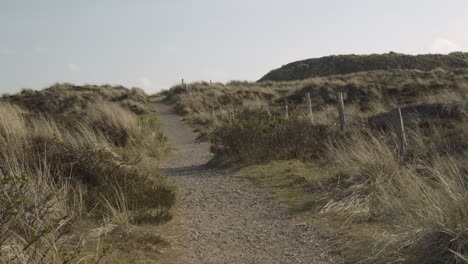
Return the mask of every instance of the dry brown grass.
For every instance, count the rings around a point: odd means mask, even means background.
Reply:
[[[84,109],[89,105],[104,101],[110,102],[114,102],[136,114],[147,114],[151,112],[148,106],[148,99],[144,91],[138,88],[128,89],[122,86],[117,86],[103,85],[99,86],[95,85],[88,85],[78,86],[66,83],[59,83],[42,90],[24,90],[19,94],[3,96],[2,100],[10,102],[20,106],[23,108],[36,113],[45,113],[51,115],[63,115],[71,113],[78,113]]]
[[[468,142],[468,111],[466,103],[468,92],[468,70],[426,72],[411,70],[393,70],[368,72],[308,79],[303,81],[250,83],[237,82],[224,85],[190,84],[188,92],[178,85],[168,92],[169,98],[196,128],[207,134],[214,148],[217,162],[238,165],[238,162],[260,164],[243,169],[250,177],[273,193],[294,213],[308,216],[319,222],[324,219],[335,223],[330,236],[336,236],[336,227],[343,226],[344,237],[335,240],[350,262],[381,263],[466,263],[468,251],[466,231],[468,210],[466,210]],[[401,107],[408,137],[408,155],[403,163],[400,158],[394,128],[394,107]],[[337,91],[344,91],[345,98],[347,127],[345,132],[338,132],[336,104]],[[312,126],[323,126],[325,132],[318,139],[314,133],[296,126],[289,130],[284,129],[286,123],[293,124],[297,119],[310,120]],[[309,117],[303,99],[306,92],[311,92],[314,113]],[[305,153],[298,158],[297,151],[288,151],[296,142]],[[284,121],[284,106],[288,102],[290,121]],[[211,107],[220,108],[235,114],[216,112],[210,115]],[[198,86],[203,87],[198,97]],[[201,117],[211,121],[200,122]],[[308,149],[314,143],[319,147]],[[285,122],[275,122],[278,117]],[[296,140],[298,134],[303,140]],[[292,165],[285,160],[293,160]]]
[[[236,81],[225,84],[203,82],[187,84],[186,88],[181,85],[176,85],[166,92],[167,98],[195,129],[199,131],[204,138],[226,119],[244,112],[255,111],[284,113],[284,107],[287,103],[290,111],[305,112],[307,108],[304,98],[306,93],[311,93],[314,123],[333,125],[337,123],[337,115],[335,110],[337,91],[343,91],[346,108],[347,119],[352,122],[392,110],[396,107],[401,107],[419,104],[439,103],[446,104],[465,102],[468,95],[468,70],[461,69],[453,71],[441,71],[437,70],[426,72],[415,70],[398,70],[363,72],[346,75],[337,75],[285,82],[242,82]]]
[[[167,100],[175,105],[176,109],[185,116],[187,121],[196,129],[200,132],[202,137],[207,135],[220,124],[222,119],[225,119],[232,115],[243,111],[260,110],[266,110],[271,108],[276,100],[282,97],[280,96],[288,91],[284,87],[271,83],[266,83],[259,85],[255,83],[241,82],[231,82],[227,84],[216,83],[212,84],[204,82],[188,84],[185,89],[181,84],[170,89],[168,93]]]
[[[157,119],[154,115],[136,115],[142,112],[125,107],[138,97],[145,109],[149,109],[145,103],[147,99],[142,91],[107,87],[76,87],[69,85],[57,85],[43,91],[25,91],[21,94],[2,98],[4,102],[0,102],[0,212],[0,262],[23,263],[72,263],[77,262],[94,263],[99,262],[110,253],[109,246],[115,236],[145,231],[135,226],[143,224],[158,224],[171,219],[170,209],[175,202],[175,190],[157,170],[147,164],[157,164],[159,159],[163,157],[167,149],[165,136],[159,131]],[[121,244],[113,250],[125,250]],[[96,230],[107,230],[96,235]],[[19,106],[27,106],[27,110]]]

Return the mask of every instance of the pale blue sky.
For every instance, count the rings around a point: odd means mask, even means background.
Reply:
[[[355,54],[382,53],[390,51],[415,54],[422,53],[445,53],[457,50],[468,51],[468,0],[460,0],[242,0],[231,1],[217,0],[127,0],[0,0],[0,92],[15,92],[23,88],[43,88],[56,82],[63,82],[100,84],[107,83],[142,87],[149,93],[167,88],[184,78],[188,81],[202,80],[225,81],[236,79],[247,80],[256,80],[270,70],[296,60],[335,54]]]

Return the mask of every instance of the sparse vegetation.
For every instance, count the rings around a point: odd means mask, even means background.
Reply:
[[[0,233],[0,262],[13,263],[70,263],[79,262],[94,263],[101,262],[111,251],[114,237],[129,238],[140,229],[135,226],[145,223],[162,223],[171,219],[170,209],[175,201],[174,188],[158,173],[156,164],[165,154],[167,149],[165,136],[159,131],[157,117],[149,111],[146,95],[138,89],[128,90],[122,87],[99,86],[75,86],[67,84],[58,84],[42,91],[24,91],[20,94],[3,97],[0,103]],[[117,255],[122,248],[114,247]]]
[[[279,198],[288,209],[300,216],[321,223],[328,219],[329,233],[349,262],[388,263],[466,263],[468,258],[466,239],[466,188],[468,148],[468,110],[466,104],[468,92],[468,71],[464,69],[422,71],[416,70],[399,70],[375,71],[313,78],[300,81],[214,84],[198,83],[174,87],[167,92],[168,98],[188,120],[210,140],[215,157],[213,164],[243,165],[238,174],[251,178]],[[401,107],[408,135],[409,152],[404,162],[400,159],[393,126],[394,107]],[[339,90],[345,93],[347,127],[345,131],[339,131],[337,123],[336,94]],[[303,99],[306,92],[311,92],[313,104],[313,116],[308,116]],[[285,117],[284,104],[289,105],[289,119]],[[214,115],[210,108],[216,105]]]

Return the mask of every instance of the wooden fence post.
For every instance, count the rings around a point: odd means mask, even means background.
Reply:
[[[343,94],[344,93],[340,92],[338,94],[338,107],[339,113],[340,129],[343,130],[345,129],[345,120],[344,107],[344,103]]]
[[[401,108],[397,108],[399,109],[396,109],[396,116],[395,114],[396,120],[396,126],[395,126],[397,137],[399,148],[400,161],[405,161],[407,153],[407,140],[404,127],[404,123]]]
[[[285,113],[286,119],[289,119],[289,113],[288,106],[286,103],[285,108]]]
[[[183,78],[182,77],[181,83],[183,88],[185,88],[186,93],[188,93],[188,89],[186,83],[185,83]]]
[[[306,100],[308,108],[308,113],[311,120],[312,121],[313,121],[312,118],[313,120],[312,113],[312,108],[311,101],[310,92],[307,92],[306,96]]]

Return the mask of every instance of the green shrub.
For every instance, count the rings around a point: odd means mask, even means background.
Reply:
[[[72,226],[77,219],[79,213],[74,213],[67,204],[70,200],[67,196],[71,190],[65,181],[59,184],[51,182],[50,172],[45,167],[42,171],[23,168],[10,159],[8,172],[0,171],[0,262],[5,263],[55,263],[56,259],[61,257],[67,252],[74,252],[66,257],[70,262],[79,257],[83,241],[79,236],[73,236]]]
[[[233,157],[238,161],[248,163],[253,163],[262,161],[284,159],[309,159],[320,156],[324,150],[324,143],[326,142],[329,128],[326,126],[312,124],[309,119],[300,116],[288,118],[278,115],[270,115],[266,113],[258,112],[251,112],[225,122],[213,132],[210,138],[212,152],[219,158],[228,157]]]

